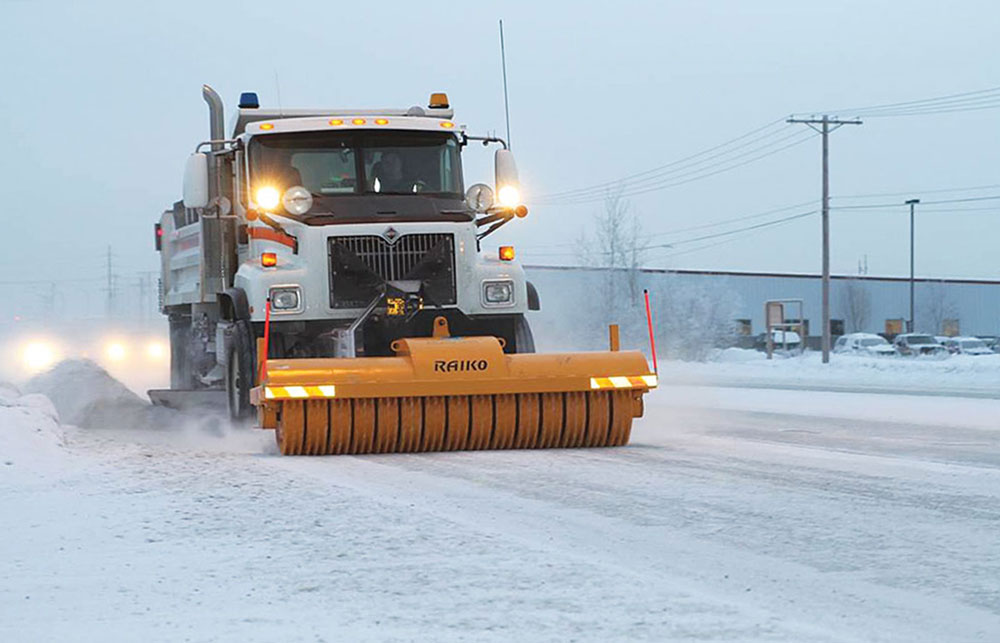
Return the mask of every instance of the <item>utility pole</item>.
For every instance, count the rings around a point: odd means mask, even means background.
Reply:
[[[859,125],[863,122],[859,120],[841,120],[824,115],[821,119],[801,119],[789,118],[786,122],[805,124],[822,135],[822,324],[822,360],[824,364],[829,363],[829,358],[831,345],[830,322],[830,278],[829,243],[829,133],[844,125]]]
[[[915,332],[914,299],[914,287],[915,283],[914,274],[914,213],[915,205],[920,203],[919,199],[906,200],[905,204],[910,206],[910,270],[909,293],[909,317],[908,332]]]

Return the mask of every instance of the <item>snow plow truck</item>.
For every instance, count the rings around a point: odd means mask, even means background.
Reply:
[[[614,326],[608,351],[537,355],[525,313],[539,309],[539,297],[508,245],[493,254],[482,251],[482,239],[525,214],[514,159],[502,138],[471,135],[455,123],[446,94],[433,93],[427,105],[398,109],[266,109],[254,93],[243,93],[227,136],[220,96],[207,85],[201,93],[209,107],[210,138],[196,145],[184,168],[183,199],[164,212],[154,230],[161,258],[161,309],[170,326],[171,389],[149,391],[153,402],[175,407],[225,397],[232,419],[255,418],[259,427],[274,430],[281,454],[348,454],[478,449],[607,446],[627,444],[633,418],[642,416],[644,396],[657,382],[641,352],[619,350]],[[495,185],[463,185],[461,154],[471,145],[495,146]]]

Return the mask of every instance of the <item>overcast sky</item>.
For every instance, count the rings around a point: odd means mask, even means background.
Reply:
[[[4,82],[0,98],[0,167],[7,233],[0,265],[10,279],[101,278],[108,244],[120,275],[158,268],[150,231],[160,212],[180,196],[182,165],[196,142],[207,138],[207,111],[199,93],[202,82],[215,86],[231,110],[240,91],[256,90],[265,104],[287,106],[367,107],[424,104],[430,91],[448,91],[458,122],[479,133],[504,130],[497,19],[505,19],[513,146],[528,198],[609,182],[684,158],[787,115],[934,97],[998,86],[1000,3],[983,1],[813,2],[726,1],[578,3],[536,2],[472,3],[371,2],[219,3],[68,3],[0,0],[5,30],[0,42]],[[818,272],[821,224],[817,215],[700,244],[690,239],[806,211],[812,207],[689,233],[659,234],[816,200],[820,193],[820,141],[816,138],[740,168],[628,199],[651,243],[679,243],[647,253],[648,265],[687,268]],[[831,135],[832,194],[907,193],[858,203],[896,202],[941,189],[1000,184],[1000,109],[927,116],[869,119]],[[1000,278],[997,250],[999,201],[985,201],[960,214],[939,206],[917,216],[917,272],[922,275]],[[871,275],[902,275],[908,271],[908,219],[901,209],[834,212],[832,265],[835,273],[853,273],[866,254]],[[526,263],[580,263],[573,243],[602,204],[545,202],[494,237],[518,245]],[[479,147],[468,150],[466,182],[491,181],[491,156]],[[1000,195],[999,188],[945,193],[950,197]]]

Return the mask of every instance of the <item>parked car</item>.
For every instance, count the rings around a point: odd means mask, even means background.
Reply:
[[[774,351],[783,351],[786,347],[790,351],[799,349],[801,345],[801,338],[798,332],[781,330],[771,330]],[[767,333],[761,333],[756,337],[754,347],[758,350],[763,351],[767,351]]]
[[[896,355],[896,351],[893,347],[884,337],[869,333],[852,333],[838,338],[833,349],[835,353],[846,353],[876,356]]]
[[[899,354],[906,356],[935,355],[948,355],[947,349],[932,336],[927,334],[915,333],[906,333],[895,336],[894,347]]]
[[[953,337],[947,339],[943,344],[949,352],[953,354],[982,355],[989,354],[993,354],[993,350],[981,339],[974,337]]]
[[[993,335],[989,336],[977,336],[977,338],[983,341],[992,351],[996,353],[1000,353],[1000,337]]]

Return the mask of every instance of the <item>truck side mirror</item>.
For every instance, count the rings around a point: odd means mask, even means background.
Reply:
[[[495,154],[495,175],[497,199],[500,205],[507,207],[515,207],[521,202],[520,189],[516,165],[512,152],[507,149],[498,149]]]
[[[205,208],[209,202],[209,187],[208,156],[204,153],[194,153],[186,160],[183,183],[183,200],[185,208]]]

